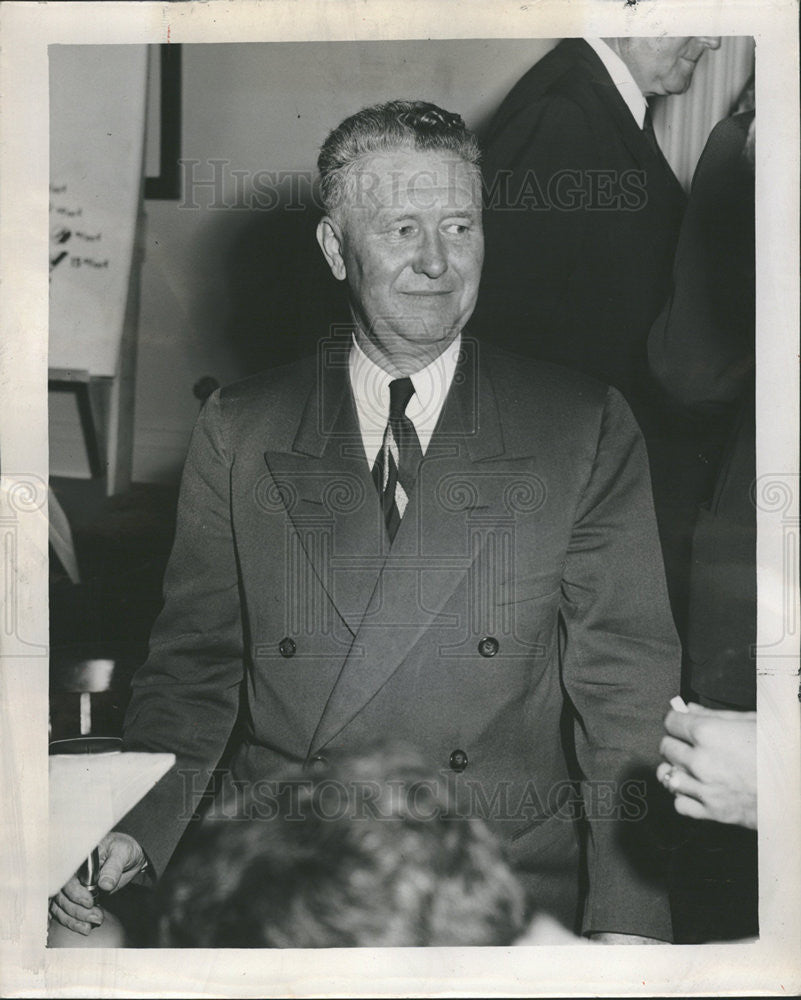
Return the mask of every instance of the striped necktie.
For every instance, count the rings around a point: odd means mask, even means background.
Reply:
[[[418,437],[413,423],[405,414],[406,407],[415,390],[409,377],[390,381],[390,403],[389,418],[384,434],[383,442],[372,471],[374,482],[381,499],[382,509],[390,542],[394,541],[401,519],[404,514],[417,476],[418,468],[423,456]]]

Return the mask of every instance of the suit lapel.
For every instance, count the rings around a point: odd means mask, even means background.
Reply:
[[[655,170],[664,177],[667,185],[683,197],[681,186],[664,154],[654,150],[638,124],[603,63],[591,46],[582,40],[575,47],[576,57],[584,61],[593,87],[599,98],[608,108],[623,141],[634,160],[644,169],[651,172]]]
[[[383,687],[428,629],[449,625],[442,611],[479,553],[468,535],[468,517],[475,503],[474,480],[482,460],[504,454],[499,416],[489,374],[479,355],[478,345],[464,338],[464,354],[418,476],[416,486],[390,552],[378,576],[350,652],[343,665],[309,747],[309,754],[315,753],[333,739]]]
[[[307,558],[346,627],[355,635],[379,576],[387,553],[387,540],[375,489],[365,457],[352,395],[349,389],[347,359],[350,340],[337,359],[322,358],[316,386],[305,406],[291,452],[265,452],[265,459]]]

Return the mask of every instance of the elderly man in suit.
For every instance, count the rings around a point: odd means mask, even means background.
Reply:
[[[655,768],[664,709],[678,682],[679,651],[667,604],[642,439],[620,393],[576,373],[508,356],[470,338],[464,330],[477,298],[483,255],[479,147],[459,117],[427,103],[398,101],[365,109],[342,123],[325,141],[319,159],[325,214],[317,238],[335,279],[347,283],[353,330],[324,338],[315,357],[214,393],[201,412],[184,471],[176,539],[165,582],[165,606],[153,633],[149,660],[136,676],[124,733],[126,749],[176,752],[177,765],[101,846],[101,889],[133,879],[145,865],[161,874],[239,719],[230,770],[234,781],[257,801],[260,783],[292,763],[316,767],[387,737],[411,743],[437,772],[464,815],[480,815],[501,837],[536,906],[604,941],[668,940],[671,932],[666,898],[655,876],[643,775]],[[99,914],[74,880],[52,902],[56,917],[86,931]]]

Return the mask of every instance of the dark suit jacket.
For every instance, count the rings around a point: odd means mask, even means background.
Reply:
[[[477,334],[516,352],[579,369],[621,389],[643,425],[651,390],[646,388],[645,345],[648,331],[669,294],[671,268],[685,197],[665,158],[648,142],[594,50],[583,39],[566,39],[534,65],[510,91],[494,117],[484,141],[486,261],[477,311],[470,325]]]
[[[753,116],[753,111],[725,119],[713,129],[698,164],[675,259],[673,295],[651,330],[648,355],[655,375],[678,406],[706,417],[724,421],[729,434],[711,501],[700,510],[693,543],[687,652],[690,688],[707,703],[749,709],[756,707],[756,667],[752,648],[756,642],[756,513],[750,490],[756,474],[754,371],[755,296],[754,170],[742,153]]]
[[[574,922],[580,869],[577,826],[571,817],[571,759],[584,775],[589,831],[584,848],[590,883],[583,927],[670,937],[667,907],[641,854],[647,822],[626,822],[643,814],[642,787],[622,783],[655,767],[663,714],[678,682],[678,647],[667,606],[642,440],[620,394],[580,375],[467,345],[391,552],[364,453],[347,380],[347,342],[330,344],[327,356],[261,375],[211,396],[200,416],[184,472],[176,541],[165,581],[166,603],[153,635],[150,659],[137,675],[125,726],[125,748],[176,751],[179,765],[120,826],[139,839],[158,872],[164,867],[233,727],[242,687],[244,735],[232,761],[234,778],[250,784],[286,766],[388,738],[414,743],[452,788],[462,810],[485,817],[504,840],[538,904]],[[467,768],[457,774],[448,765],[455,749],[467,754]],[[178,771],[196,770],[193,796]]]

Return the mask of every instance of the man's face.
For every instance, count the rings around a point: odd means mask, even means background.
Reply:
[[[370,156],[356,165],[346,200],[334,218],[325,218],[318,229],[318,239],[335,277],[347,280],[358,340],[373,359],[390,362],[384,366],[407,375],[421,368],[441,353],[462,328],[475,309],[483,255],[480,173],[456,154],[400,149]]]
[[[716,50],[720,45],[720,37],[706,36],[684,37],[633,37],[620,39],[620,53],[641,90],[645,96],[683,93],[689,88],[696,64],[707,48]]]

